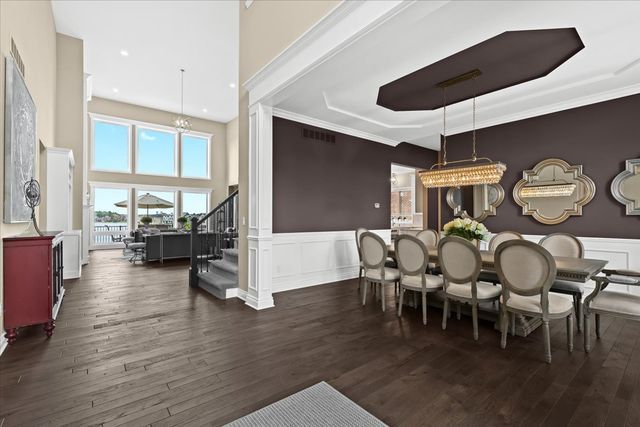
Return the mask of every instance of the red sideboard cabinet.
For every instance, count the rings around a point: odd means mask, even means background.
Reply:
[[[55,326],[55,319],[61,304],[64,293],[63,278],[63,249],[61,232],[45,232],[43,236],[20,236],[3,238],[3,269],[4,287],[3,291],[4,323],[5,335],[10,345],[17,340],[17,328],[25,326],[43,324],[47,337],[51,337]]]

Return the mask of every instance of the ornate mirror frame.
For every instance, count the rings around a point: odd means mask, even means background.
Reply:
[[[623,193],[623,182],[632,177],[640,175],[640,158],[636,159],[630,159],[625,161],[625,170],[618,174],[613,180],[611,186],[611,190],[612,194],[617,201],[625,205],[626,215],[640,215],[640,200],[629,197]]]
[[[499,184],[483,184],[495,189],[497,195],[496,199],[493,203],[489,203],[488,209],[484,210],[482,214],[476,217],[472,217],[455,202],[454,198],[454,194],[458,187],[450,187],[446,195],[446,200],[449,207],[453,210],[454,216],[458,216],[475,220],[479,222],[484,221],[489,216],[495,216],[497,213],[497,208],[500,206],[504,199],[505,193],[503,187]]]
[[[521,207],[523,215],[533,216],[538,221],[544,224],[552,225],[561,223],[566,220],[571,216],[582,216],[582,208],[594,198],[596,191],[595,183],[587,176],[582,173],[582,165],[571,165],[562,159],[554,158],[550,158],[542,161],[537,164],[530,170],[524,170],[522,174],[523,178],[516,183],[513,192],[514,201]],[[574,202],[557,217],[550,217],[546,216],[536,208],[531,207],[530,203],[520,195],[521,191],[525,185],[535,181],[538,178],[541,171],[548,166],[556,166],[561,168],[564,173],[570,174],[577,183],[582,184],[585,190],[583,197]]]

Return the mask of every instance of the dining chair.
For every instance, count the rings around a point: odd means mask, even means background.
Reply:
[[[551,363],[551,355],[549,325],[550,320],[566,318],[568,350],[572,353],[573,347],[573,324],[574,308],[571,300],[566,296],[549,292],[556,276],[556,263],[551,253],[540,245],[524,240],[510,240],[499,245],[495,252],[494,261],[496,269],[502,285],[501,310],[501,348],[506,348],[509,313],[512,317],[512,334],[514,334],[515,314],[541,319],[544,337],[545,357],[547,363]]]
[[[555,257],[584,258],[584,247],[580,240],[571,234],[559,232],[547,235],[541,239],[539,244],[546,249]],[[550,291],[571,295],[574,301],[576,317],[576,324],[578,332],[582,332],[582,301],[585,288],[585,284],[578,282],[555,279]]]
[[[419,238],[407,235],[401,235],[395,241],[395,252],[400,274],[400,296],[398,308],[398,317],[401,317],[402,313],[404,294],[406,290],[420,292],[422,296],[422,304],[423,324],[427,325],[427,293],[439,291],[443,288],[443,279],[438,276],[427,274],[426,271],[429,259],[429,253],[427,245]]]
[[[492,236],[491,240],[489,242],[488,246],[488,250],[495,253],[496,248],[502,243],[506,241],[513,240],[519,240],[523,239],[522,234],[512,231],[502,231]]]
[[[365,286],[363,287],[362,298],[362,304],[365,305],[366,297],[367,283],[378,286],[382,302],[382,310],[385,311],[385,298],[384,285],[394,285],[394,288],[398,283],[401,275],[397,269],[385,266],[388,254],[388,247],[382,238],[376,234],[366,231],[360,237],[360,245],[364,269]]]
[[[435,230],[431,229],[427,229],[419,232],[416,236],[419,239],[425,244],[427,248],[436,248],[438,244],[440,237],[439,233]],[[436,263],[428,262],[427,266],[430,272],[433,273],[436,267]]]
[[[361,292],[362,284],[362,278],[364,270],[360,245],[360,238],[363,233],[369,231],[363,227],[358,227],[355,232],[356,244],[359,260],[359,264],[358,287],[358,292]]]
[[[585,298],[584,305],[584,348],[587,353],[591,351],[591,314],[595,314],[595,321],[596,337],[599,339],[601,335],[600,324],[600,316],[604,315],[633,320],[640,321],[640,295],[636,295],[625,292],[621,292],[612,290],[605,290],[609,284],[613,284],[631,286],[640,286],[640,271],[616,270],[604,270],[605,276],[598,276],[594,277],[596,284],[594,291]]]
[[[477,281],[481,269],[482,261],[479,249],[472,243],[457,236],[449,236],[440,240],[438,246],[439,263],[444,279],[444,302],[442,328],[446,329],[450,300],[456,301],[460,303],[469,303],[472,308],[473,332],[474,339],[478,340],[478,320],[477,316],[478,302],[493,302],[500,297],[500,287],[491,284]]]

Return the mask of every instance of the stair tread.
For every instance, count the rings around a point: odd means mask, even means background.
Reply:
[[[219,260],[209,261],[210,264],[215,267],[228,272],[236,274],[238,273],[238,265],[234,263],[227,261],[229,260],[221,259],[223,260]]]
[[[203,272],[198,274],[199,279],[205,281],[210,285],[219,289],[226,289],[236,287],[238,286],[237,282],[229,278],[220,275],[214,272]]]

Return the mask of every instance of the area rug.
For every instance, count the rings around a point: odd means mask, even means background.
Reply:
[[[325,382],[321,382],[314,385],[228,424],[231,427],[252,427],[259,426],[263,427],[300,426],[359,426],[366,427],[370,426],[381,427],[386,425]]]

